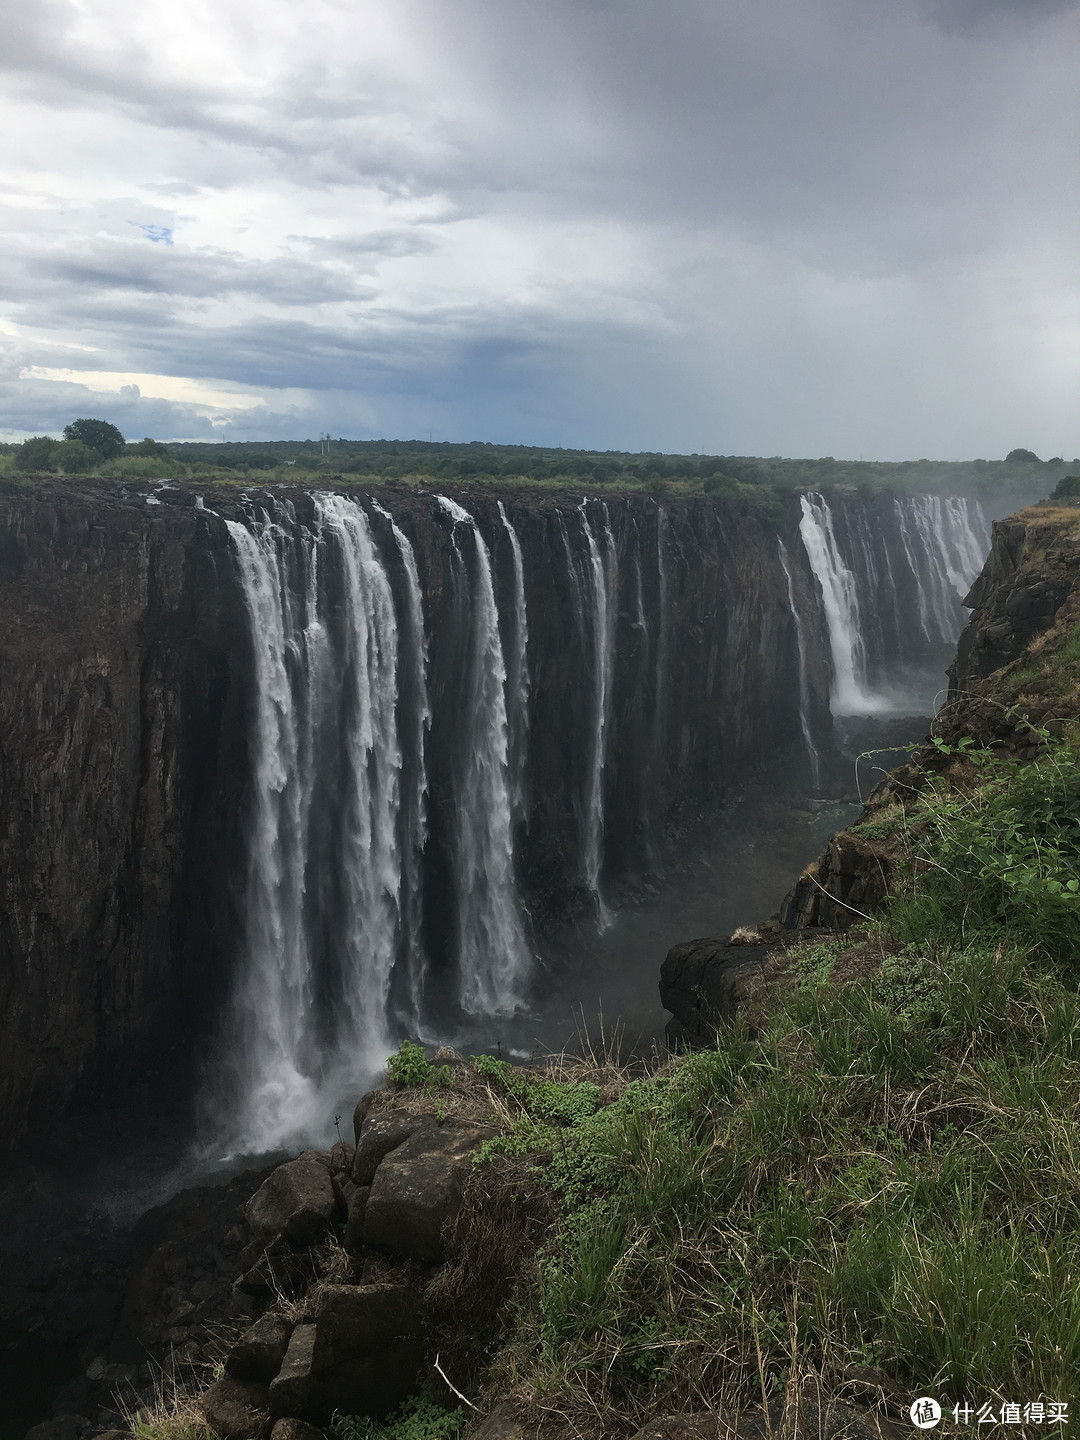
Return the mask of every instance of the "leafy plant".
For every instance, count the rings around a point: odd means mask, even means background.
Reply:
[[[388,1058],[386,1065],[388,1075],[392,1082],[403,1087],[425,1087],[430,1090],[449,1087],[452,1082],[452,1073],[449,1065],[435,1066],[431,1064],[422,1046],[413,1042],[403,1041],[396,1054]]]
[[[464,1411],[461,1406],[448,1410],[426,1396],[412,1396],[386,1419],[380,1421],[367,1417],[335,1415],[329,1430],[335,1440],[459,1440],[464,1426]]]

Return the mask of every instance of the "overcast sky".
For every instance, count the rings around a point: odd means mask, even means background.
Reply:
[[[3,143],[0,149],[0,434],[58,433],[76,415],[102,416],[135,438],[407,437],[652,450],[880,458],[995,458],[1020,445],[1047,457],[1080,455],[1080,9],[1076,0],[259,0],[25,0],[0,19]]]

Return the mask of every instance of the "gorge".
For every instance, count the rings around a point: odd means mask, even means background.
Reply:
[[[909,739],[930,711],[963,619],[960,604],[989,544],[988,515],[969,497],[791,494],[778,516],[719,500],[417,489],[200,493],[194,486],[55,482],[0,494],[0,583],[8,625],[0,688],[4,989],[0,1023],[0,1114],[11,1145],[67,1110],[110,1101],[133,1081],[198,1103],[198,1127],[218,1151],[266,1152],[327,1125],[336,1096],[377,1070],[399,1039],[488,1043],[554,981],[544,951],[551,936],[600,931],[637,884],[657,888],[675,847],[770,765],[774,794],[827,797],[850,791],[850,755],[891,738],[890,722],[906,715]]]

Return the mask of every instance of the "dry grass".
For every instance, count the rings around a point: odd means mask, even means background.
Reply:
[[[125,1423],[137,1440],[213,1440],[213,1433],[207,1425],[199,1398],[209,1382],[220,1372],[223,1356],[236,1336],[231,1329],[227,1335],[220,1334],[214,1349],[219,1351],[217,1358],[193,1365],[168,1361],[157,1369],[154,1381],[154,1399],[152,1404],[134,1407],[122,1402],[121,1410]]]

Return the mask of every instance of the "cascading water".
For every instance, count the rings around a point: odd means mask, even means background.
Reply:
[[[511,548],[513,575],[513,626],[507,666],[507,684],[510,766],[512,777],[513,809],[515,821],[524,818],[526,811],[527,752],[529,720],[528,624],[522,550],[517,534],[507,515],[503,503],[498,501],[498,511]]]
[[[402,911],[405,966],[395,969],[402,977],[399,987],[400,1021],[408,1028],[419,1033],[423,1018],[424,983],[427,977],[428,959],[422,939],[422,856],[427,837],[427,776],[425,760],[425,742],[432,718],[427,686],[428,654],[420,580],[413,547],[392,516],[377,502],[373,502],[372,509],[388,522],[401,560],[404,577],[405,644],[402,662],[399,712],[407,750],[416,759],[402,789],[403,881],[405,900]]]
[[[963,599],[980,569],[984,558],[989,528],[979,503],[964,497],[942,497],[926,495],[895,501],[900,534],[908,564],[917,580],[918,612],[922,631],[927,640],[952,644],[956,637],[956,602]]]
[[[531,1004],[535,962],[527,897],[539,894],[556,916],[560,896],[587,891],[602,926],[609,922],[600,877],[652,872],[673,781],[695,752],[701,725],[725,726],[725,706],[743,704],[738,691],[747,625],[700,583],[729,585],[721,564],[729,521],[722,509],[693,511],[693,525],[711,525],[707,561],[687,515],[656,511],[655,553],[648,514],[591,501],[541,512],[529,540],[548,526],[544,557],[528,554],[504,504],[490,503],[473,515],[454,500],[438,496],[394,514],[376,501],[315,494],[302,502],[248,502],[228,525],[250,627],[253,689],[246,892],[238,974],[214,1089],[230,1140],[263,1150],[315,1129],[331,1108],[333,1087],[374,1071],[402,1036],[440,1039]],[[768,723],[774,746],[802,743],[816,790],[837,751],[820,712],[827,640],[833,715],[891,714],[934,679],[960,626],[958,596],[974,578],[986,525],[974,502],[921,497],[874,500],[810,495],[801,499],[802,554],[778,541],[772,582],[758,578],[757,605],[787,601],[796,640],[787,677],[763,668],[777,688]],[[723,759],[695,772],[695,802],[730,774]]]
[[[978,502],[961,497],[912,496],[895,498],[887,508],[875,508],[863,501],[831,501],[814,493],[801,496],[800,535],[820,592],[832,663],[831,710],[838,717],[928,712],[951,648],[964,624],[961,600],[977,574],[989,543],[989,526]]]
[[[666,740],[668,653],[668,582],[665,550],[667,542],[667,517],[663,507],[657,506],[656,554],[657,594],[655,702],[653,716],[653,757],[656,768],[662,775],[663,757]]]
[[[865,656],[858,591],[854,575],[841,556],[834,531],[830,508],[822,496],[811,494],[801,496],[802,517],[800,531],[811,566],[820,587],[833,665],[831,707],[834,715],[865,715],[887,708],[887,702],[870,691],[865,682]]]
[[[814,741],[809,704],[809,685],[807,667],[807,650],[804,624],[795,596],[792,573],[788,562],[787,549],[782,539],[778,539],[779,557],[785,580],[789,605],[795,629],[798,652],[799,707],[800,724],[810,765],[813,789],[817,790],[820,786],[821,772],[820,754]]]
[[[472,516],[454,501],[438,496],[437,501],[454,524],[452,541],[462,575],[469,577],[470,640],[464,682],[461,731],[464,738],[458,758],[455,789],[457,819],[454,862],[457,912],[457,942],[460,1008],[474,1015],[509,1014],[522,1003],[531,960],[515,872],[513,841],[513,790],[507,710],[507,679],[489,550]],[[467,527],[472,539],[474,563],[470,570],[458,543],[457,526]]]
[[[607,504],[601,504],[602,527],[598,541],[584,501],[578,511],[587,548],[587,562],[583,576],[571,560],[571,570],[578,577],[579,626],[589,639],[591,654],[592,718],[589,759],[581,808],[581,857],[584,883],[595,899],[602,926],[609,918],[600,890],[604,828],[604,782],[614,667],[618,585],[618,563]]]
[[[405,949],[414,964],[419,958],[410,915],[415,916],[418,848],[423,844],[423,638],[419,607],[406,607],[417,667],[412,677],[411,755],[405,756],[399,722],[400,633],[392,587],[363,508],[337,495],[316,495],[312,525],[301,524],[289,505],[252,511],[246,523],[226,522],[237,553],[254,657],[253,799],[242,955],[227,1044],[228,1133],[247,1148],[266,1149],[314,1125],[320,1096],[336,1072],[375,1067],[387,1052],[390,978]]]

